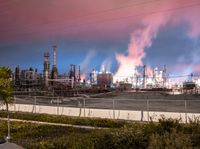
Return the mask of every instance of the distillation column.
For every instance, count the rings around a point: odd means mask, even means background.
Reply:
[[[48,85],[48,80],[50,76],[50,69],[49,56],[49,52],[45,52],[44,55],[44,68],[43,72],[44,80],[45,87],[48,87],[49,83]]]
[[[58,73],[56,63],[56,46],[53,46],[53,63],[52,74],[51,78],[53,79],[57,79],[58,75]]]

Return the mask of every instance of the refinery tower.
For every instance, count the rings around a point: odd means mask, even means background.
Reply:
[[[45,52],[44,55],[44,68],[43,73],[44,79],[45,87],[48,87],[48,80],[50,77],[50,67],[49,56],[49,52]]]
[[[56,46],[53,46],[53,66],[52,70],[51,79],[57,79],[58,75],[58,73],[56,63]]]

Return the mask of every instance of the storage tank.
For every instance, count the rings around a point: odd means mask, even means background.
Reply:
[[[112,86],[113,82],[113,74],[111,73],[99,73],[97,76],[97,85],[103,87],[109,87],[110,88]]]

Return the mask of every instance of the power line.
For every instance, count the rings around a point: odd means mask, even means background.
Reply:
[[[95,25],[96,24],[108,22],[121,20],[125,19],[134,18],[134,19],[138,17],[147,16],[154,15],[162,13],[167,13],[169,12],[178,10],[183,9],[194,7],[199,7],[200,5],[200,3],[194,3],[190,5],[186,5],[179,7],[171,8],[163,10],[157,11],[147,12],[145,13],[127,16],[117,18],[113,18],[105,20],[96,20],[99,22],[90,22],[86,23],[74,24],[67,26],[64,27],[67,28],[77,28],[81,26],[91,25]],[[112,8],[112,11],[117,9],[121,9],[121,7],[117,7],[119,8]],[[56,28],[51,28],[51,30],[54,30],[58,28]],[[159,0],[154,0],[150,2],[156,1],[161,1]],[[111,9],[107,9],[109,10],[104,10],[107,11],[111,11]],[[127,7],[131,7],[130,6],[126,6]],[[99,13],[101,12],[97,12],[95,13]],[[93,14],[89,14],[87,15],[91,15]],[[26,28],[28,27],[24,27],[24,29]],[[62,26],[63,32],[64,30]],[[149,4],[150,1],[148,1]],[[122,8],[125,8],[125,6],[124,7]],[[102,10],[101,13],[103,12]],[[93,15],[95,14],[94,12]]]
[[[145,2],[134,3],[130,5],[126,6],[121,6],[109,9],[98,11],[91,13],[89,13],[85,15],[75,16],[77,17],[73,18],[74,19],[70,21],[74,21],[80,18],[81,19],[83,19],[83,17],[95,16],[96,15],[109,12],[115,11],[125,8],[136,6],[147,4],[152,2],[161,1],[163,0],[150,0]],[[22,29],[26,29],[27,28],[27,24],[26,26]],[[57,21],[56,23],[58,23]]]
[[[154,2],[159,1],[163,1],[161,0],[151,0],[149,1],[148,1],[136,3],[131,4],[127,6],[120,6],[118,7],[105,10],[98,11],[91,13],[85,14],[87,15],[82,15],[78,16],[72,20],[75,20],[79,18],[85,17],[92,16],[104,13],[115,11],[126,8],[136,6],[138,6]]]
[[[194,7],[199,7],[200,5],[200,3],[194,3],[194,4],[182,6],[182,7],[171,8],[160,11],[154,11],[140,14],[127,16],[118,18],[114,18],[101,21],[101,20],[97,22],[85,23],[80,24],[76,25],[69,26],[70,28],[72,28],[70,27],[75,28],[79,26],[86,25],[91,25],[104,22],[116,21],[118,20],[127,19],[135,17],[139,17],[144,16],[154,15],[162,13],[167,13],[169,12],[178,10],[183,9]]]
[[[153,11],[144,13],[140,13],[135,15],[126,16],[122,17],[114,18],[103,20],[97,20],[97,22],[90,22],[86,23],[74,24],[66,26],[65,25],[65,29],[72,28],[76,28],[84,26],[93,25],[101,23],[104,23],[109,22],[122,20],[126,19],[130,19],[131,18],[135,20],[137,18],[144,16],[149,16],[158,14],[163,13],[168,13],[174,11],[176,11],[189,8],[195,7],[199,7],[200,5],[200,3],[193,3],[193,4],[181,6],[173,8],[169,8],[164,10]],[[63,31],[65,31],[64,28]],[[69,33],[71,30],[68,32]]]

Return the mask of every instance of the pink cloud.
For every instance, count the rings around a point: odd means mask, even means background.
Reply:
[[[113,38],[122,39],[136,29],[147,16],[153,23],[157,15],[147,15],[147,14],[158,11],[158,12],[169,8],[174,8],[182,5],[186,5],[197,2],[199,1],[195,0],[188,1],[186,0],[179,0],[175,1],[171,0],[167,1],[156,1],[152,2],[144,1],[124,2],[124,0],[109,0],[111,1],[103,0],[76,0],[72,1],[64,0],[45,0],[41,1],[37,0],[25,0],[9,2],[5,0],[2,0],[0,6],[1,9],[0,14],[0,29],[2,36],[0,40],[11,40],[44,39],[62,37],[68,37],[73,36],[77,37],[98,38],[99,35],[103,39],[107,38],[108,39]],[[185,9],[183,13],[173,12],[173,14],[178,14],[175,19],[182,20],[178,18],[186,19],[191,25],[191,29],[190,34],[194,36],[198,35],[200,30],[198,26],[199,22],[198,15],[200,11],[199,9],[194,10],[192,9]],[[124,5],[124,8],[104,12],[106,13],[95,13],[115,8],[119,8]],[[118,20],[118,18],[125,18],[125,19]],[[143,2],[143,4],[137,4]],[[93,15],[87,15],[89,14],[95,14]],[[127,16],[131,17],[126,18]]]

